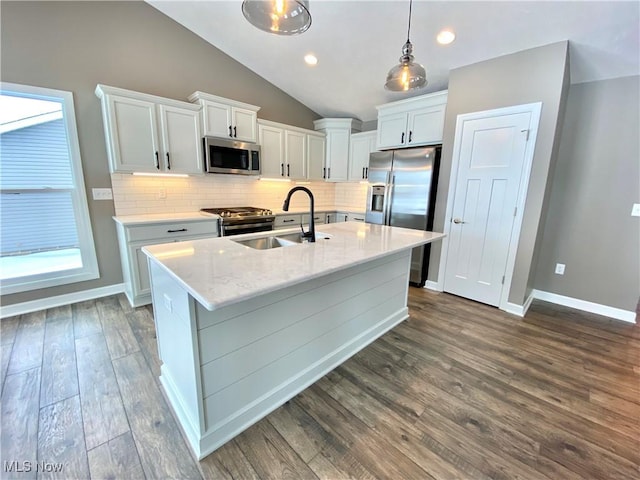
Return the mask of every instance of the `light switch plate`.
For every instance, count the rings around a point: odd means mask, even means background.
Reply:
[[[565,264],[557,263],[556,266],[555,270],[555,274],[562,275],[564,275],[565,269]]]
[[[631,214],[631,216],[640,216],[640,203],[635,203],[633,206]]]
[[[92,192],[93,200],[112,200],[113,198],[112,190],[109,188],[92,188]]]

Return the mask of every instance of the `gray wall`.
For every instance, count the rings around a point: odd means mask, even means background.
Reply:
[[[198,90],[260,106],[259,117],[311,129],[318,115],[197,36],[143,2],[13,2],[1,1],[0,6],[1,35],[0,68],[2,81],[73,91],[86,187],[88,192],[95,187],[111,187],[99,102],[94,93],[96,84],[100,83],[185,101],[188,95]],[[88,200],[101,277],[96,280],[1,297],[4,305],[121,283],[122,277],[111,202]]]
[[[536,289],[635,312],[640,294],[640,218],[630,216],[632,204],[640,201],[640,76],[571,85],[554,179],[551,191],[548,213],[542,240],[534,285]],[[564,276],[554,275],[555,263],[567,264]]]
[[[434,230],[441,232],[444,228],[446,203],[449,187],[454,138],[457,116],[461,114],[493,109],[515,105],[539,102],[543,104],[522,227],[509,299],[511,303],[522,305],[532,289],[535,246],[542,236],[545,213],[545,199],[548,194],[548,183],[553,172],[554,154],[557,148],[556,136],[560,129],[563,115],[564,100],[569,86],[568,61],[568,42],[564,41],[500,57],[452,70],[449,77],[448,100],[444,131],[441,170],[438,184],[437,201]],[[441,244],[436,243],[432,249],[429,280],[437,280]]]

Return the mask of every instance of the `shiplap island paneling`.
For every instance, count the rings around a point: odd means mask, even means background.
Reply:
[[[351,222],[322,226],[327,238],[312,244],[301,244],[269,250],[255,250],[237,243],[228,237],[146,247],[144,251],[149,255],[155,319],[161,367],[161,382],[196,456],[203,458],[307,387],[407,317],[408,280],[411,248],[440,239],[442,234]]]

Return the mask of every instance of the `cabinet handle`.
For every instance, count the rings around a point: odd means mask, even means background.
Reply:
[[[160,169],[159,160],[159,155],[157,150],[155,153],[155,165],[158,170]]]
[[[295,222],[295,219],[285,219],[284,218],[283,223],[286,223]]]
[[[323,167],[323,179],[326,179],[326,167]]]
[[[290,175],[290,164],[287,164],[287,177],[291,176]]]
[[[281,163],[281,176],[284,176],[284,165],[285,164]]]
[[[401,142],[399,143],[404,143],[405,134],[403,131],[401,137]]]
[[[412,140],[412,131],[410,131],[409,134],[408,142],[410,143]]]
[[[167,164],[167,169],[169,170],[171,169],[170,158],[169,152],[166,152]]]
[[[362,177],[363,179],[367,178],[365,176],[365,167],[363,167],[362,170]]]
[[[367,167],[365,167],[365,179],[368,179],[368,172],[369,168]]]
[[[237,127],[235,126],[234,125],[233,130],[234,134],[233,135],[234,138],[237,138]]]
[[[330,167],[328,167],[327,170],[327,178],[330,179]]]
[[[233,137],[232,130],[232,126],[227,127],[229,128],[229,137]]]
[[[364,219],[363,218],[353,217],[353,220],[358,221],[364,221]]]
[[[167,230],[167,233],[187,232],[187,228],[181,228],[183,229],[179,229]]]

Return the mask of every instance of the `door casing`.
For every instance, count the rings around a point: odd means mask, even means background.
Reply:
[[[530,113],[529,137],[525,149],[523,168],[518,190],[517,205],[517,212],[513,223],[505,272],[505,279],[500,298],[499,309],[511,312],[518,311],[521,306],[509,304],[508,300],[515,266],[515,259],[519,242],[526,200],[542,107],[542,102],[533,103],[457,115],[452,159],[451,174],[447,198],[444,228],[445,237],[442,244],[436,290],[443,291],[452,218],[453,204],[456,192],[463,130],[465,122],[469,121],[521,113]]]

